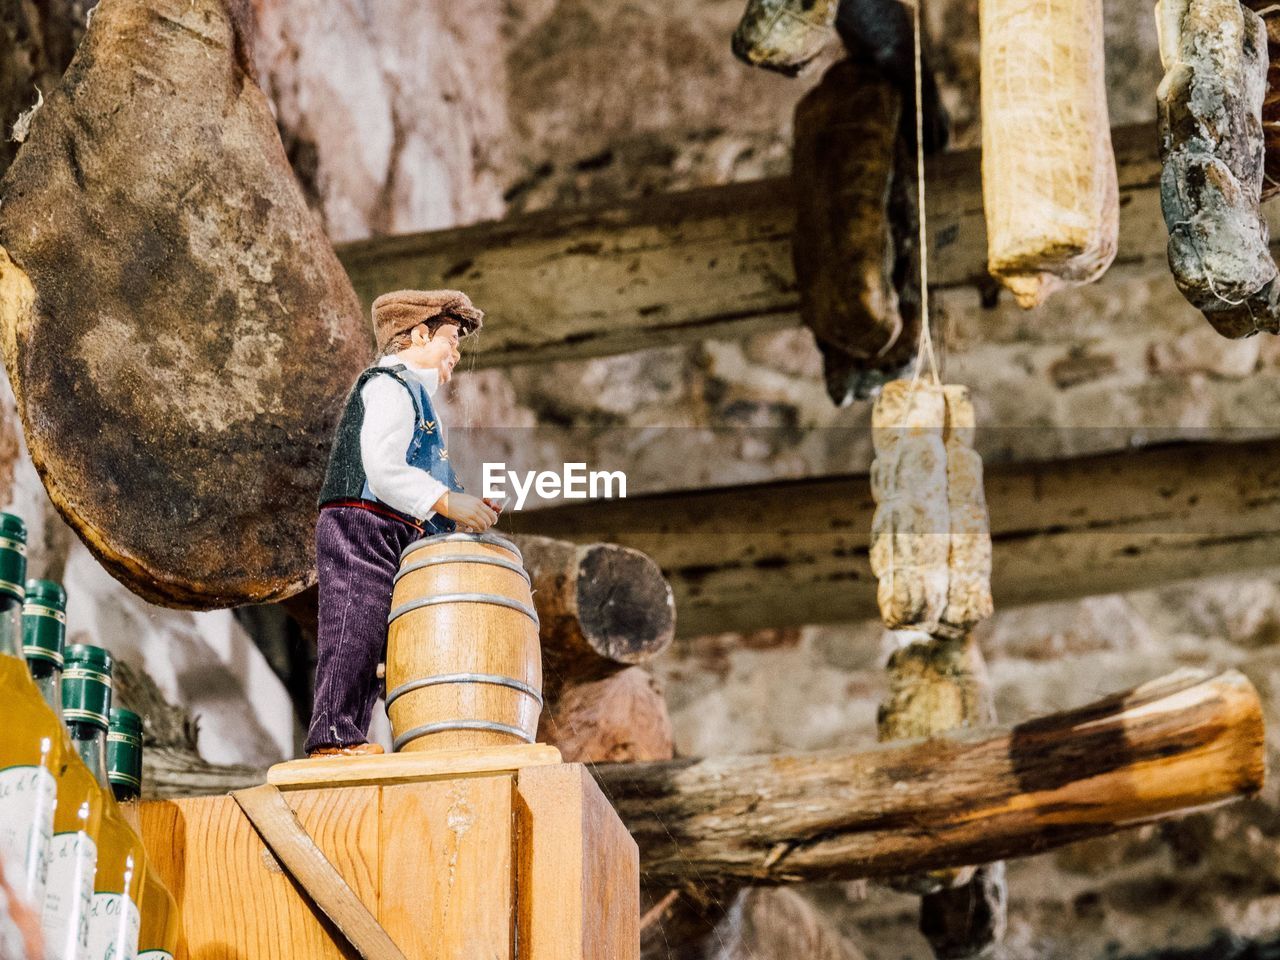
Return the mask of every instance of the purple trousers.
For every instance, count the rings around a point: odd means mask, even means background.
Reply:
[[[319,584],[318,613],[318,653],[313,710],[305,750],[365,743],[373,707],[382,687],[375,671],[384,653],[393,582],[402,550],[425,532],[391,516],[358,507],[334,506],[321,509],[316,528],[316,547]]]

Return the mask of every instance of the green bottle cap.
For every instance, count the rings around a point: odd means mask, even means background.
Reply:
[[[120,787],[125,794],[136,795],[141,792],[142,760],[142,718],[136,713],[128,709],[112,707],[109,716],[109,730],[107,740],[107,763],[109,779],[112,785]]]
[[[94,646],[76,644],[66,649],[62,687],[64,720],[89,723],[108,730],[112,685],[112,659],[105,649]]]
[[[26,578],[26,528],[24,522],[17,516],[6,513],[0,513],[0,594],[21,600],[25,597],[23,584]]]
[[[60,584],[49,580],[30,579],[26,583],[26,597],[23,608],[23,651],[28,661],[36,659],[48,661],[61,668],[64,661],[63,652],[66,619],[65,615],[66,595]]]

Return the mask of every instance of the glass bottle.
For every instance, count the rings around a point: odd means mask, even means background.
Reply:
[[[18,517],[0,512],[0,861],[7,883],[38,913],[43,906],[56,799],[56,777],[63,762],[61,725],[30,676],[22,650],[22,610],[26,563],[26,527]]]
[[[145,864],[142,842],[124,819],[112,795],[106,765],[106,752],[111,694],[111,657],[103,648],[75,644],[67,649],[63,686],[64,715],[73,745],[101,787],[104,800],[88,934],[88,960],[135,960],[140,919],[139,905]]]
[[[92,900],[98,838],[104,802],[101,788],[64,733],[62,748],[64,760],[57,779],[57,796],[42,916],[45,960],[82,960],[88,948],[88,923]],[[26,582],[26,597],[23,607],[23,648],[32,676],[45,699],[61,719],[66,595],[62,587],[54,581],[33,579]]]
[[[140,796],[142,779],[142,720],[135,712],[120,708],[111,708],[108,738],[108,773],[116,799],[120,802],[125,817],[137,831],[139,827],[137,803]],[[175,901],[152,867],[148,864],[144,880],[138,952],[138,960],[173,960],[179,935],[179,912]]]

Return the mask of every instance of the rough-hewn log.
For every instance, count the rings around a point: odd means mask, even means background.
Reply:
[[[799,321],[799,296],[791,260],[794,209],[789,179],[779,178],[647,198],[630,205],[598,210],[545,212],[452,230],[377,239],[341,247],[338,252],[366,306],[379,291],[406,286],[461,285],[502,323],[492,323],[475,347],[478,365],[505,365],[561,358],[596,356],[716,336],[739,335]],[[928,169],[930,280],[932,289],[975,288],[990,294],[978,150],[943,153],[930,159]],[[1113,277],[1136,265],[1167,274],[1166,241],[1158,195],[1159,165],[1154,127],[1143,125],[1112,130],[1120,187],[1120,252],[1110,272]]]
[[[557,697],[548,700],[540,718],[536,740],[557,746],[566,762],[631,762],[669,759],[674,755],[672,727],[662,692],[655,679],[642,667],[630,667],[602,679],[570,685],[561,689]]]
[[[675,611],[672,591],[656,563],[638,551],[609,543],[576,544],[543,536],[517,536],[516,540],[530,576],[534,603],[539,616],[544,665],[544,685],[552,698],[560,685],[586,682],[651,659],[668,646],[674,637]]]
[[[30,451],[55,505],[108,569],[138,594],[161,604],[202,608],[276,599],[297,591],[310,581],[314,507],[338,402],[371,353],[371,332],[343,270],[293,177],[268,103],[252,76],[248,0],[114,0],[100,4],[73,62],[31,122],[29,135],[0,187],[0,336]]]
[[[1182,671],[1132,690],[1112,695],[1090,705],[1005,728],[965,730],[865,751],[723,758],[600,766],[595,772],[640,847],[642,874],[649,883],[691,884],[780,883],[887,875],[1038,853],[1066,843],[1223,802],[1260,790],[1264,776],[1264,728],[1258,693],[1244,676],[1232,670],[1215,677]]]
[[[144,779],[147,785],[146,792],[147,797],[164,798],[182,796],[217,795],[265,782],[265,771],[254,767],[243,765],[217,765],[206,762],[193,750],[183,750],[157,746],[144,749]]]
[[[1136,589],[1221,573],[1275,567],[1280,550],[1280,446],[1271,441],[1174,445],[1043,463],[994,465],[985,474],[994,552],[992,583],[997,607]],[[513,528],[585,541],[605,540],[635,547],[655,559],[672,585],[679,613],[678,636],[799,624],[850,621],[876,617],[876,582],[866,556],[874,507],[866,475],[634,497],[513,514]]]
[[[866,750],[599,765],[592,769],[640,846],[642,877],[650,885],[692,889],[872,877],[1035,854],[1068,843],[1221,803],[1261,789],[1264,775],[1264,728],[1258,693],[1234,670],[1212,678],[1186,671],[1080,708],[1006,728],[977,729]],[[157,797],[216,793],[265,781],[265,771],[221,767],[221,785],[156,775],[154,761],[144,761],[144,794]],[[208,767],[187,751],[186,762],[195,771]]]

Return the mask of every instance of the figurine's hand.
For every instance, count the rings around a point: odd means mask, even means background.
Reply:
[[[468,494],[456,492],[443,494],[435,505],[435,511],[456,522],[461,530],[468,532],[484,532],[497,521],[497,512],[484,501]]]
[[[491,508],[496,514],[500,514],[503,508],[504,500],[500,498],[483,498],[483,502]]]

